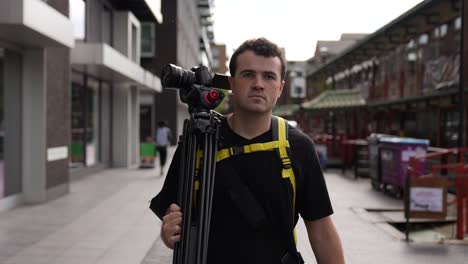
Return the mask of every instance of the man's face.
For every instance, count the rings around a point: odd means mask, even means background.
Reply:
[[[239,111],[251,113],[265,113],[270,112],[280,95],[284,86],[284,81],[281,80],[281,60],[277,57],[266,57],[257,55],[252,51],[248,50],[237,56],[237,68],[234,76],[229,77],[230,84],[234,99],[235,111]]]

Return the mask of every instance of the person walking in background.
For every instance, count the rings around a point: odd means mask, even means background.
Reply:
[[[159,121],[158,123],[158,127],[156,133],[156,148],[159,155],[160,167],[160,175],[162,176],[164,173],[164,167],[166,162],[167,152],[167,148],[169,145],[171,137],[171,130],[167,127],[167,123],[164,121]]]

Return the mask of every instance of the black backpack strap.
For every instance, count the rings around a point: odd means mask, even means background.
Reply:
[[[265,211],[261,204],[254,195],[249,188],[243,181],[237,173],[232,163],[232,159],[228,159],[223,161],[226,169],[226,190],[229,198],[249,225],[253,230],[260,228],[264,225],[267,220],[267,216]]]

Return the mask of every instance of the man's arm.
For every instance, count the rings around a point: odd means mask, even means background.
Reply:
[[[340,240],[338,234],[332,221],[330,216],[329,216],[313,221],[308,221],[304,220],[307,230],[310,243],[318,264],[345,264],[343,252]]]

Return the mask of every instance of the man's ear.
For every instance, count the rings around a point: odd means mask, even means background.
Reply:
[[[281,95],[285,85],[285,81],[284,80],[282,81],[281,82],[277,98],[280,98]]]

